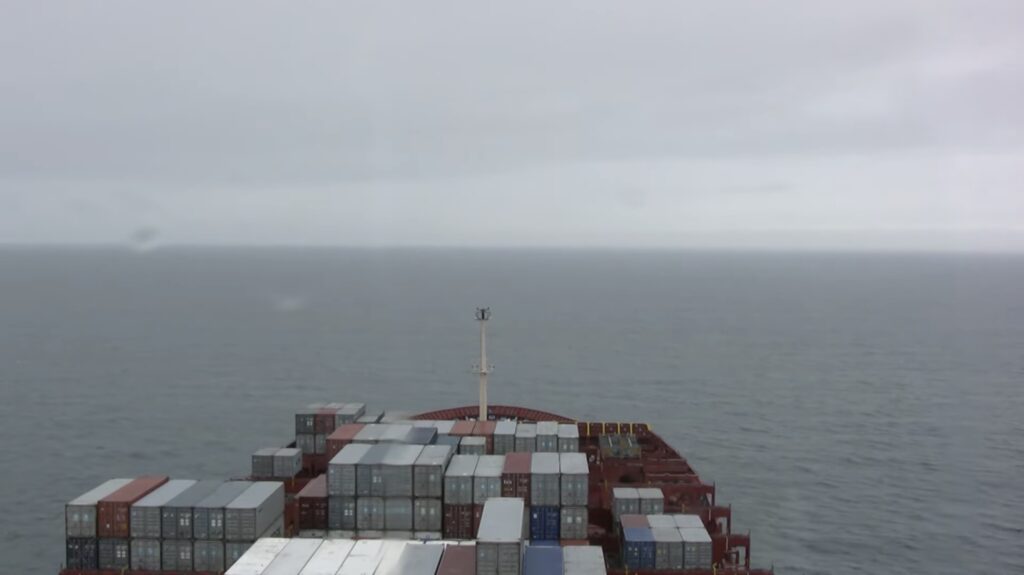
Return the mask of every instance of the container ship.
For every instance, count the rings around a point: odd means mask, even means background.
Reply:
[[[580,420],[528,407],[488,404],[487,307],[475,313],[480,326],[479,403],[474,405],[418,413],[372,410],[362,403],[318,403],[294,412],[295,439],[285,447],[270,447],[253,452],[250,474],[227,480],[172,479],[164,476],[110,479],[66,504],[66,558],[59,575],[191,574],[264,575],[719,575],[766,575],[773,570],[750,568],[751,536],[733,532],[731,507],[718,503],[714,484],[703,482],[688,462],[645,423]]]

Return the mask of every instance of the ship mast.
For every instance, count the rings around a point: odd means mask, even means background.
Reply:
[[[479,375],[479,404],[478,421],[486,421],[488,417],[487,382],[491,367],[488,365],[486,351],[486,323],[490,317],[490,308],[477,308],[476,313],[476,318],[480,325],[480,352]]]

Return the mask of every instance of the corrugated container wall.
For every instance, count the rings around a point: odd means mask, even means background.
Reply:
[[[677,528],[656,528],[651,530],[653,538],[655,542],[655,569],[660,570],[681,570],[684,566],[684,550],[683,541]]]
[[[506,420],[496,422],[493,441],[493,453],[501,455],[515,451],[515,437],[517,425],[516,421],[510,421]]]
[[[537,422],[536,448],[537,452],[558,452],[558,423],[551,421]]]
[[[356,495],[360,497],[367,496],[384,496],[384,491],[381,465],[392,446],[382,444],[378,444],[371,447],[356,465]]]
[[[225,568],[225,543],[220,540],[196,540],[193,544],[193,570],[201,572],[222,572]]]
[[[444,479],[444,504],[465,505],[473,504],[473,478],[475,470],[480,458],[478,455],[457,455],[452,457],[451,461],[446,471]]]
[[[103,538],[128,538],[130,534],[130,509],[132,505],[168,481],[168,476],[145,476],[136,479],[100,500],[97,504],[97,536]],[[104,560],[103,548],[100,548],[100,562]],[[125,554],[129,553],[125,544]]]
[[[519,575],[521,570],[522,543],[525,512],[523,500],[516,498],[495,498],[489,500],[485,505],[477,537],[477,575]]]
[[[482,455],[486,454],[486,440],[484,437],[470,436],[465,436],[460,440],[459,447],[459,454],[476,455]]]
[[[506,455],[502,476],[502,497],[518,497],[523,499],[527,504],[531,504],[530,497],[532,457],[531,453],[512,452]]]
[[[130,568],[130,543],[128,538],[102,538],[98,540],[98,565],[100,570],[126,570]]]
[[[522,575],[563,575],[563,552],[561,547],[546,547],[530,546],[525,549],[524,554]]]
[[[356,501],[356,528],[359,530],[381,530],[385,529],[385,506],[383,497],[359,497]]]
[[[160,539],[134,538],[130,540],[130,564],[132,570],[143,571],[157,571],[161,570],[161,543]]]
[[[623,487],[617,487],[613,489],[613,502],[612,509],[614,517],[618,518],[619,516],[629,514],[640,514],[640,502],[637,488]]]
[[[560,498],[562,506],[587,506],[589,493],[589,468],[586,456],[582,453],[559,453],[561,480],[561,489]]]
[[[256,478],[269,478],[274,477],[274,456],[280,448],[270,447],[268,448],[262,448],[253,453],[251,459],[251,475]]]
[[[474,490],[473,503],[479,505],[484,504],[488,499],[502,496],[502,475],[505,459],[505,455],[482,455],[479,460],[474,473]]]
[[[191,539],[193,535],[193,514],[194,506],[216,491],[225,482],[220,480],[201,480],[163,506],[161,513],[162,519],[162,537],[166,539]]]
[[[413,501],[411,497],[384,497],[385,511],[384,529],[391,531],[413,531]]]
[[[531,423],[519,423],[517,427],[515,439],[515,452],[537,452],[537,424]]]
[[[284,508],[284,485],[279,482],[256,482],[247,490],[225,507],[225,522],[224,537],[230,541],[254,541],[277,519],[282,516]]]
[[[560,506],[560,472],[559,453],[538,453],[533,454],[531,462],[531,489],[530,502],[531,506]]]
[[[203,539],[212,540],[224,538],[224,507],[230,503],[244,492],[251,486],[253,482],[241,481],[230,481],[221,485],[209,496],[194,506],[193,513],[193,534],[196,539]]]
[[[439,532],[443,530],[443,510],[441,498],[421,498],[419,497],[414,500],[414,521],[413,530],[421,532],[428,531],[435,532]]]
[[[443,555],[437,570],[436,575],[475,575],[476,571],[476,557],[475,548],[470,546],[466,546],[446,545],[444,549]]]
[[[640,506],[639,510],[640,514],[648,515],[653,514],[660,514],[664,512],[664,496],[661,488],[638,488],[637,490],[640,501]]]
[[[346,530],[350,531],[357,529],[357,519],[356,515],[357,505],[357,498],[348,496],[329,496],[328,503],[328,529],[333,530]]]
[[[327,496],[327,475],[319,475],[300,490],[296,497],[298,504],[298,526],[300,530],[325,530],[329,528],[327,516],[329,511],[329,506]]]
[[[297,475],[302,469],[302,450],[295,448],[280,448],[274,455],[272,459],[273,463],[273,477],[280,478],[291,478]]]
[[[143,538],[160,539],[162,535],[162,510],[168,503],[197,483],[193,480],[179,479],[169,481],[135,503],[130,510],[130,534],[132,538]],[[156,556],[156,568],[159,569],[159,551]]]
[[[559,424],[558,429],[558,451],[567,453],[580,451],[579,444],[579,429],[576,425],[570,424]]]
[[[291,540],[282,538],[266,538],[256,542],[230,567],[225,575],[261,575],[278,554]]]
[[[291,539],[260,575],[297,575],[323,543],[321,540],[304,539]]]
[[[606,569],[603,552],[601,547],[593,546],[568,546],[563,548],[564,557],[563,570],[565,575],[606,575]]]
[[[439,498],[443,496],[444,480],[444,474],[454,451],[450,446],[438,445],[431,445],[425,447],[414,464],[413,494],[417,497],[428,497]]]
[[[332,496],[355,496],[357,492],[357,470],[358,464],[369,451],[372,446],[364,444],[351,444],[346,446],[328,463],[328,493]]]
[[[65,510],[66,518],[66,537],[95,538],[97,521],[96,506],[99,501],[132,482],[132,479],[122,478],[109,480],[74,499],[67,504]],[[83,553],[89,553],[87,548]]]
[[[387,497],[411,497],[413,493],[413,486],[414,464],[423,452],[423,445],[393,445],[381,462],[381,475],[383,486],[383,495]]]
[[[588,507],[562,507],[560,511],[560,538],[564,540],[582,540],[588,538]]]

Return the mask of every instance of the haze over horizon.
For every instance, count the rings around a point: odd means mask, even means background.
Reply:
[[[833,249],[974,251],[1024,251],[1024,5],[1014,1],[833,4],[804,1],[696,5],[657,1],[636,7],[608,1],[494,4],[443,2],[394,4],[343,2],[304,7],[268,2],[105,2],[101,5],[61,0],[50,2],[7,2],[0,12],[0,244],[274,245]]]

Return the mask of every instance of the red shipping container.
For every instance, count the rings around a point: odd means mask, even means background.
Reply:
[[[476,539],[477,533],[479,528],[484,506],[483,504],[473,504],[473,514],[472,537]]]
[[[168,481],[168,476],[144,476],[136,479],[98,502],[97,507],[97,536],[104,538],[128,538],[130,534],[130,506]]]
[[[449,434],[452,436],[468,436],[473,435],[473,431],[477,422],[471,421],[461,420],[455,422]]]
[[[488,454],[493,454],[494,450],[493,446],[495,429],[497,424],[495,421],[480,421],[475,424],[472,435],[485,437],[486,443],[485,452]]]
[[[473,511],[474,506],[470,504],[464,505],[460,505],[444,504],[443,533],[446,539],[473,539],[475,536],[475,528],[473,518]]]
[[[299,530],[326,530],[328,526],[327,516],[328,512],[327,479],[326,475],[319,475],[307,484],[297,495],[299,511],[298,516]]]
[[[649,528],[650,526],[647,518],[645,515],[629,514],[623,514],[620,519],[621,526],[624,528]]]
[[[319,434],[331,434],[335,429],[336,417],[337,408],[322,408],[316,411],[314,418],[314,433]]]
[[[476,575],[476,551],[475,546],[463,546],[449,545],[445,547],[436,575]]]
[[[514,452],[506,454],[502,474],[502,497],[515,497],[522,498],[528,507],[530,503],[532,453]]]
[[[326,439],[326,458],[328,462],[347,445],[352,442],[355,437],[365,426],[365,424],[355,423],[350,424],[345,424],[335,429]]]

